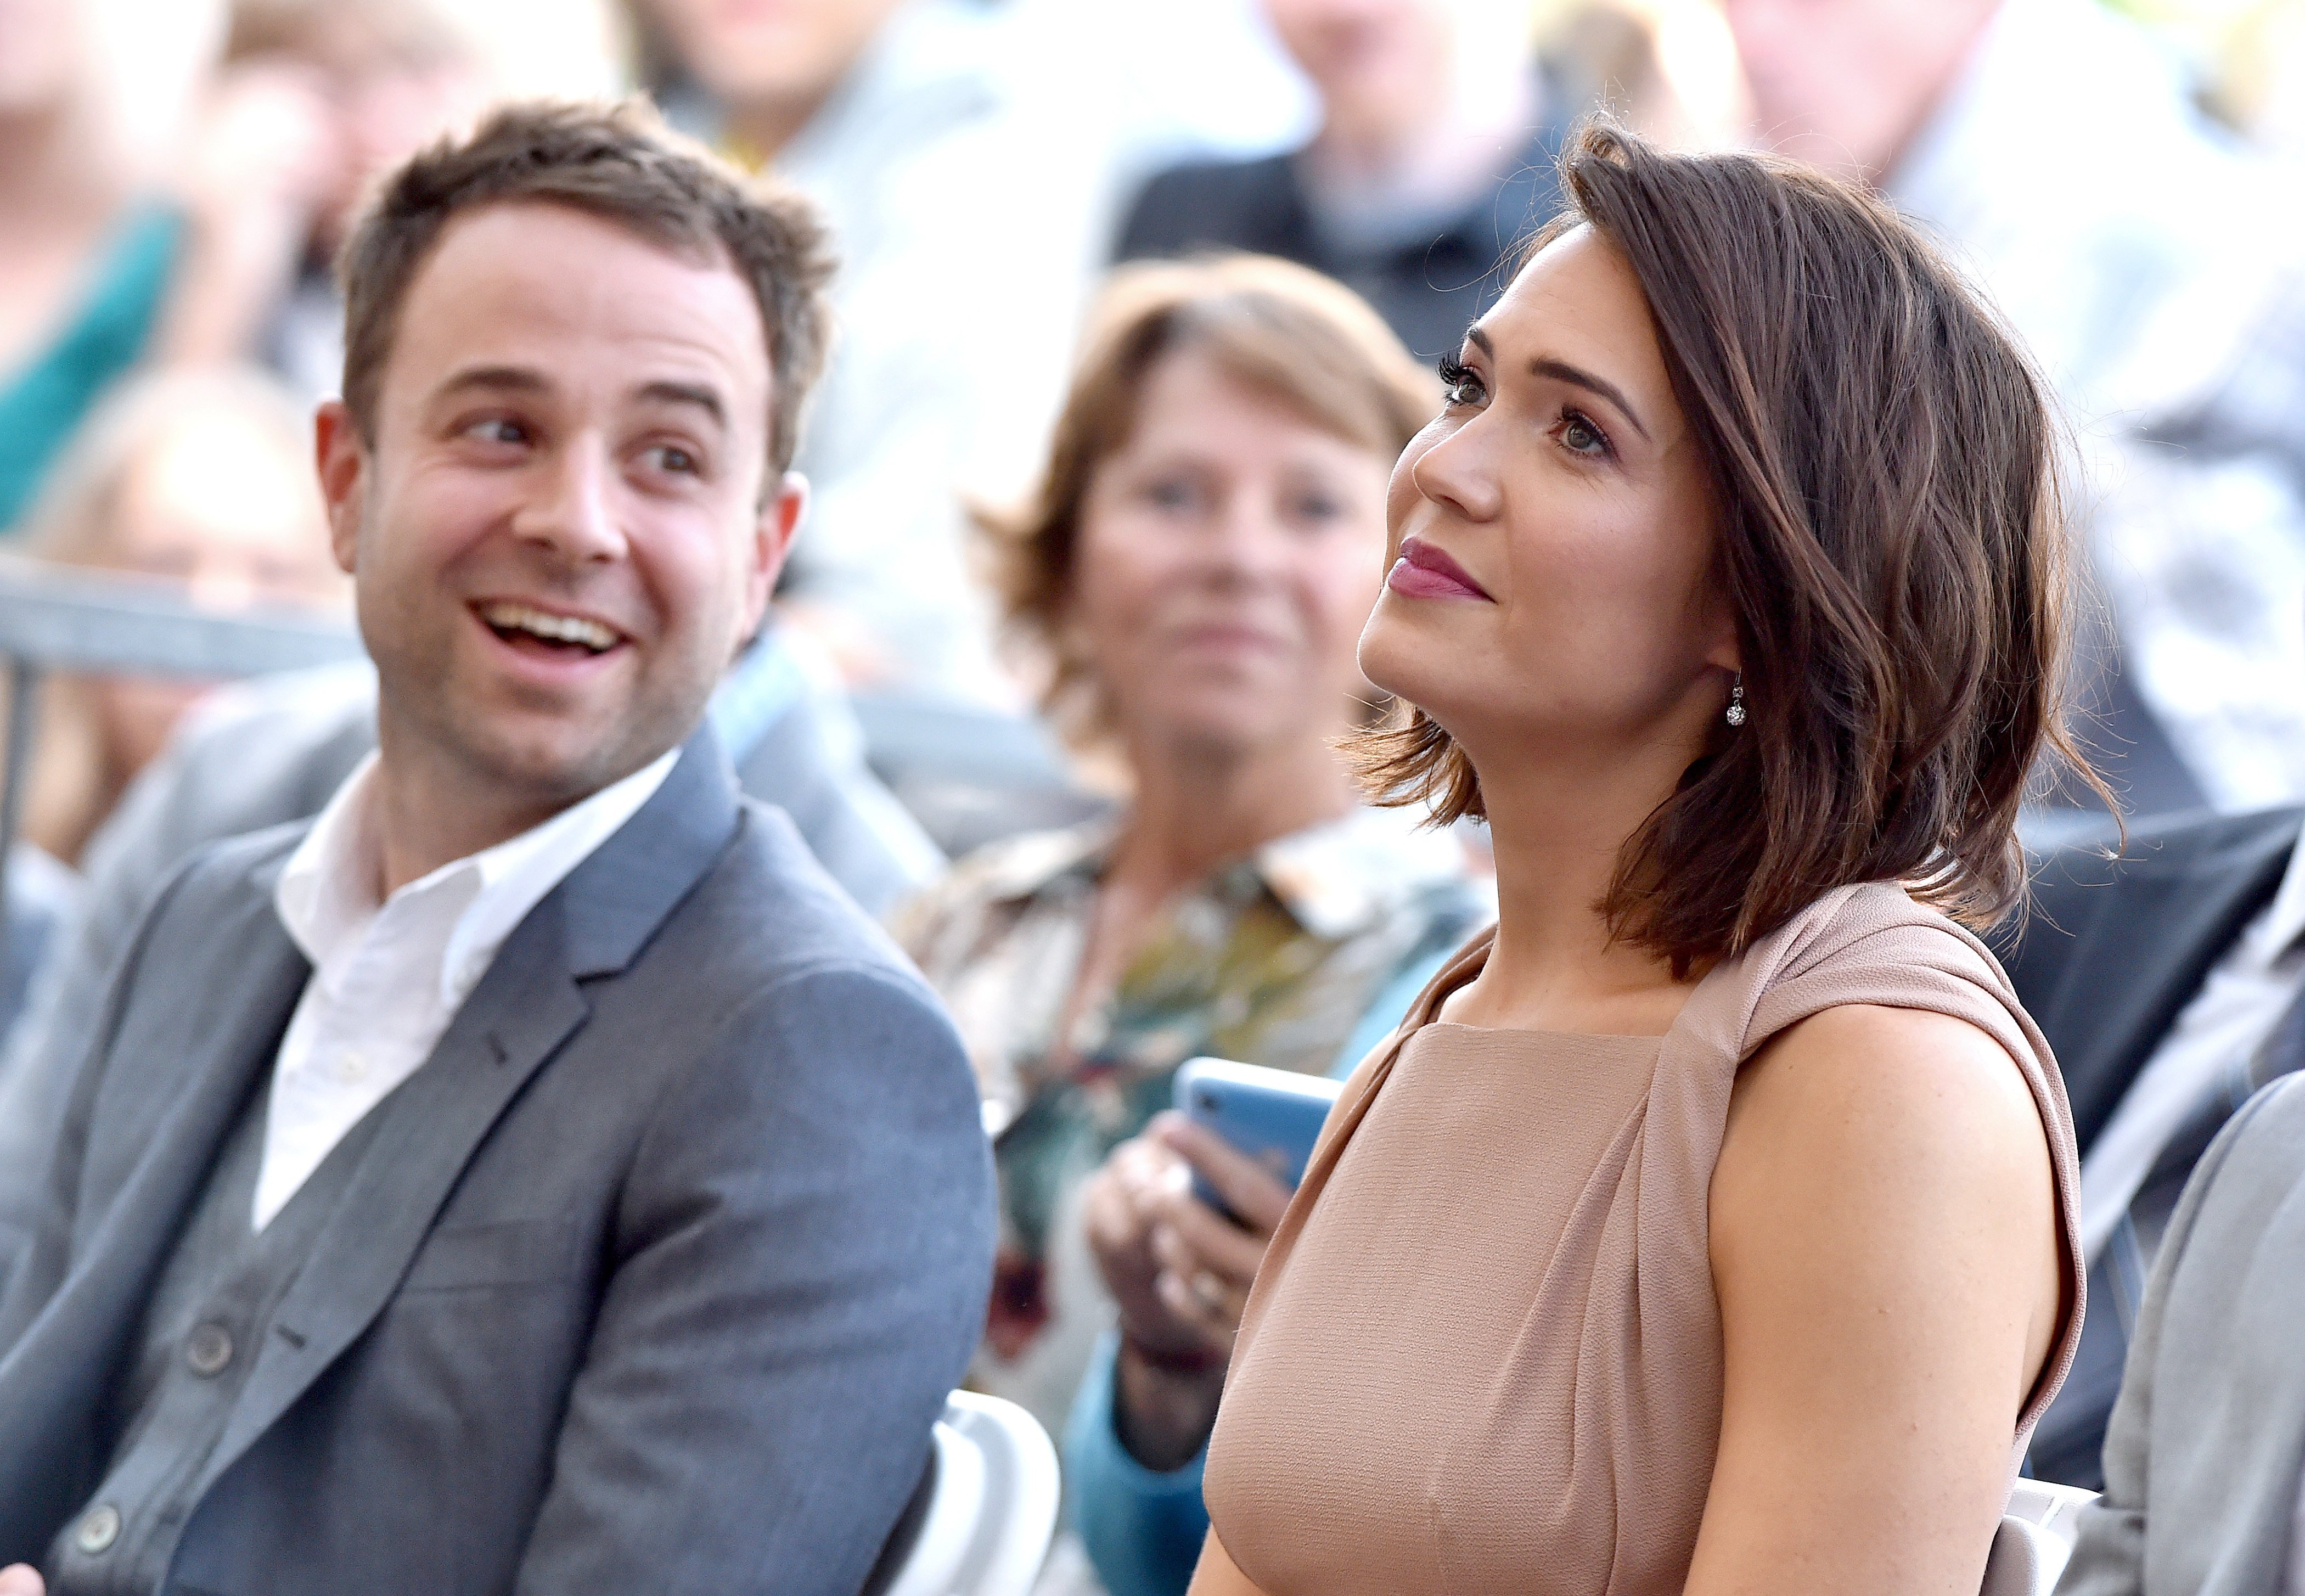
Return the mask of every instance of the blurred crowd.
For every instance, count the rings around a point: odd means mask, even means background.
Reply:
[[[807,514],[766,631],[713,703],[747,787],[789,808],[821,859],[897,936],[950,1007],[976,1067],[1001,1182],[1001,1231],[991,1324],[971,1378],[1072,1435],[1073,1582],[1125,1595],[1181,1591],[1204,1527],[1195,1465],[1260,1245],[1195,1255],[1173,1220],[1186,1165],[1219,1169],[1243,1216],[1278,1218],[1278,1191],[1161,1110],[1181,1063],[1207,1053],[1321,1074],[1348,1071],[1493,904],[1477,825],[1433,833],[1359,802],[1332,743],[1367,716],[1353,647],[1384,567],[1386,473],[1439,398],[1432,369],[1506,284],[1523,240],[1561,205],[1553,156],[1596,107],[1671,145],[1768,147],[1869,183],[1938,238],[2017,331],[2064,404],[2067,504],[2083,531],[2081,734],[2132,815],[2305,801],[2305,212],[2287,203],[2305,137],[2305,26],[2295,5],[2249,9],[2214,47],[2104,0],[625,0],[617,8],[375,0],[0,0],[0,536],[13,553],[169,582],[204,608],[350,614],[311,476],[310,406],[337,391],[345,353],[335,258],[375,178],[509,94],[634,91],[732,163],[781,177],[822,208],[838,256],[833,352],[797,445]],[[233,690],[102,675],[54,681],[43,698],[11,892],[0,1145],[29,1169],[62,1112],[64,1058],[136,913],[174,857],[200,839],[315,812],[372,740],[374,684],[357,669]],[[908,798],[875,705],[987,726],[1045,726],[1064,760],[1055,789],[965,824]],[[2045,773],[2029,823],[2053,840],[2086,800]],[[557,37],[546,82],[519,42],[539,28]]]

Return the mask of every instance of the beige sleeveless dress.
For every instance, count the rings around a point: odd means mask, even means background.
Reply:
[[[1206,1469],[1205,1496],[1217,1532],[1238,1564],[1269,1596],[1500,1592],[1643,1596],[1680,1591],[1692,1556],[1717,1445],[1722,1381],[1721,1334],[1708,1256],[1708,1193],[1737,1068],[1775,1032],[1829,1006],[1861,1003],[1935,1010],[1977,1024],[2006,1048],[2031,1089],[2052,1148],[2069,1283],[2067,1319],[2012,1439],[2012,1469],[2073,1358],[2082,1304],[2073,1132],[2063,1087],[2047,1046],[1981,943],[1892,885],[1840,888],[1701,982],[1663,1038],[1493,1031],[1433,1021],[1442,998],[1476,972],[1488,953],[1485,934],[1444,970],[1346,1088],[1253,1289]]]

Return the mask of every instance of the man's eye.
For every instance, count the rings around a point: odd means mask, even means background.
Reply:
[[[520,423],[509,418],[489,417],[472,422],[464,429],[465,436],[487,444],[518,445],[528,440],[527,429]]]
[[[1144,488],[1144,497],[1149,502],[1164,510],[1182,512],[1192,507],[1196,497],[1193,486],[1182,479],[1156,479]]]
[[[652,452],[660,469],[677,474],[697,474],[702,469],[695,456],[687,450],[676,446],[659,446]]]

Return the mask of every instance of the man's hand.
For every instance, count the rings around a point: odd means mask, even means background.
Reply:
[[[0,1569],[0,1596],[45,1596],[45,1583],[39,1573],[30,1565],[17,1564]]]

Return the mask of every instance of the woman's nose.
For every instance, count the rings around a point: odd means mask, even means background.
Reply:
[[[1422,497],[1469,521],[1485,522],[1501,513],[1501,488],[1488,445],[1486,431],[1476,419],[1429,444],[1413,457],[1408,467],[1410,480]]]

